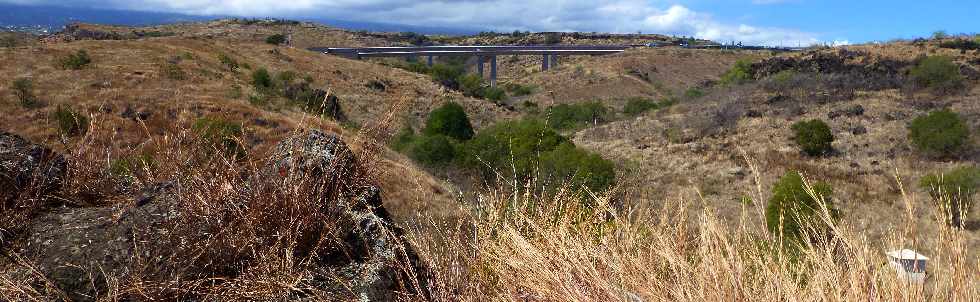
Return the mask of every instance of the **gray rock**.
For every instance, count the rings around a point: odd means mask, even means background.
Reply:
[[[64,157],[46,147],[32,143],[21,137],[10,133],[0,132],[0,204],[8,205],[20,197],[30,194],[35,197],[43,196],[59,190],[63,184],[67,166]]]
[[[353,154],[340,138],[314,130],[282,141],[265,169],[275,177],[281,177],[284,182],[294,182],[303,179],[318,179],[318,187],[352,193],[343,193],[327,211],[339,211],[340,220],[350,222],[340,224],[343,243],[354,257],[341,257],[329,255],[320,259],[325,264],[320,270],[320,276],[341,276],[340,281],[335,278],[319,278],[322,287],[341,289],[352,292],[351,299],[377,301],[397,300],[399,292],[425,295],[427,273],[414,250],[405,238],[403,230],[394,224],[389,214],[383,206],[379,188],[371,184],[359,183],[359,164]]]

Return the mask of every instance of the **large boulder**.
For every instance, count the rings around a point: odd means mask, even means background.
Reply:
[[[425,295],[427,274],[416,253],[405,238],[403,230],[394,223],[383,205],[379,188],[372,184],[360,181],[362,168],[349,148],[336,136],[315,130],[311,130],[281,142],[266,167],[267,175],[280,178],[287,183],[295,182],[301,179],[318,179],[325,195],[340,192],[335,204],[325,205],[331,208],[323,211],[337,211],[342,222],[338,224],[346,252],[326,255],[320,259],[324,265],[319,276],[342,276],[339,281],[335,278],[322,278],[318,280],[327,288],[342,288],[350,291],[357,300],[388,301],[397,299],[401,295]]]
[[[22,256],[71,300],[88,301],[105,294],[113,280],[175,281],[177,277],[185,281],[216,276],[228,279],[234,278],[256,258],[219,244],[217,250],[197,250],[196,242],[223,240],[215,234],[234,231],[220,228],[241,223],[239,218],[275,215],[264,211],[268,205],[249,204],[262,201],[254,198],[214,208],[206,214],[187,210],[195,196],[177,182],[168,182],[149,187],[125,202],[113,206],[55,209],[34,218],[27,227],[24,242],[12,250]],[[323,241],[296,241],[294,256],[303,258],[311,277],[303,283],[335,296],[340,300],[389,301],[407,297],[426,297],[427,273],[416,253],[384,207],[379,188],[365,179],[362,167],[346,144],[336,136],[317,131],[308,131],[282,141],[264,168],[236,190],[236,196],[247,196],[249,192],[272,186],[285,186],[305,181],[315,187],[313,196],[298,196],[288,202],[312,205],[324,215],[314,216],[336,218],[329,222],[332,248],[310,252]],[[0,263],[0,275],[30,277],[32,269]],[[322,238],[322,228],[304,228],[298,238]],[[260,248],[265,238],[254,241],[239,241]],[[306,297],[303,293],[291,293],[290,297],[301,300]],[[224,259],[225,263],[215,263],[207,259]]]
[[[63,183],[66,172],[66,162],[63,156],[46,147],[32,143],[21,137],[10,133],[0,132],[0,211],[9,210],[19,205],[13,204],[17,199],[42,197],[60,189]]]

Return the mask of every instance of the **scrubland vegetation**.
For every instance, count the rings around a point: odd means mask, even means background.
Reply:
[[[4,110],[42,118],[35,129],[15,124],[11,116],[3,116],[3,130],[25,131],[65,155],[64,185],[52,192],[38,179],[57,167],[1,179],[32,180],[0,195],[0,301],[85,300],[108,301],[177,300],[226,301],[257,300],[352,300],[366,297],[363,285],[382,279],[390,300],[435,301],[970,301],[979,295],[975,202],[980,183],[980,169],[976,165],[976,93],[962,58],[933,55],[901,61],[853,59],[864,54],[833,50],[752,61],[734,58],[718,72],[676,84],[660,84],[664,73],[637,71],[628,76],[560,69],[491,88],[478,76],[466,74],[463,61],[445,61],[431,67],[417,62],[396,66],[426,76],[330,57],[330,71],[306,69],[317,61],[258,40],[247,46],[268,48],[249,53],[232,49],[175,53],[171,50],[143,62],[157,77],[144,77],[142,66],[111,81],[126,88],[114,92],[102,75],[72,89],[97,91],[75,99],[46,90],[55,82],[36,73],[3,75]],[[538,77],[573,77],[576,83],[627,81],[647,86],[642,94],[564,100]],[[139,103],[155,113],[86,100],[121,96],[151,80],[202,94],[221,89],[200,101],[178,94]],[[74,76],[101,72],[110,50],[54,50],[45,67]],[[132,243],[121,271],[82,263],[65,274],[44,255],[71,258],[79,251],[116,252],[114,242]],[[919,285],[900,278],[884,258],[883,251],[912,248],[930,256],[927,281]],[[93,227],[84,246],[48,246],[31,235],[70,233]],[[346,142],[352,150],[330,149],[331,161],[306,165],[317,156],[304,150]],[[303,141],[311,128],[339,134],[337,141]],[[348,127],[346,110],[369,116],[363,127]],[[287,21],[234,20],[238,25],[295,26]],[[521,112],[495,113],[512,98],[525,103]],[[425,36],[403,32],[398,39],[421,44],[432,42]],[[940,48],[970,48],[969,43],[943,37]],[[371,94],[398,100],[379,106],[368,101]],[[541,37],[557,44],[574,36],[555,34]],[[382,180],[399,184],[395,190],[377,191]],[[355,229],[378,236],[351,239]],[[416,212],[396,207],[414,201]],[[12,157],[0,147],[0,164]],[[392,267],[388,274],[373,274],[378,267]],[[336,263],[365,264],[337,270]],[[379,254],[374,249],[384,244],[394,247]],[[873,66],[836,63],[874,61]],[[116,227],[133,233],[102,232]],[[590,58],[582,65],[606,62]]]

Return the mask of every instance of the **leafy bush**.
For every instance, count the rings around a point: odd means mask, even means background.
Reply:
[[[909,74],[914,83],[920,87],[926,87],[946,92],[954,90],[962,87],[963,78],[959,71],[959,67],[954,63],[950,57],[942,56],[930,56],[920,60],[917,65],[911,68]]]
[[[237,61],[226,54],[220,52],[217,56],[220,63],[231,71],[235,71],[239,68],[239,64]]]
[[[503,89],[496,87],[485,87],[481,93],[481,97],[487,100],[495,101],[499,101],[503,100],[507,98],[507,94]]]
[[[555,185],[563,183],[573,188],[583,186],[593,191],[602,191],[613,185],[616,179],[615,165],[610,161],[603,158],[597,154],[591,153],[575,146],[570,142],[565,142],[553,150],[541,154],[539,168],[542,174],[542,178]]]
[[[401,152],[406,151],[415,139],[416,135],[413,129],[410,125],[406,123],[392,138],[391,142],[391,146],[393,150]]]
[[[816,119],[808,121],[801,121],[796,123],[791,126],[795,134],[794,140],[806,154],[813,156],[825,155],[832,151],[832,144],[834,137],[828,125],[821,120]]]
[[[65,136],[83,135],[87,132],[89,124],[89,119],[86,115],[79,113],[69,106],[59,105],[53,115],[53,117],[57,123],[59,132]]]
[[[733,67],[721,76],[720,83],[726,85],[734,85],[743,84],[752,80],[751,62],[745,60],[738,60]]]
[[[699,98],[705,95],[705,92],[701,89],[697,87],[691,87],[685,91],[684,96],[690,99],[694,99]]]
[[[561,130],[572,129],[576,128],[584,124],[591,123],[597,123],[607,121],[608,116],[608,111],[606,107],[599,102],[595,101],[576,104],[561,104],[551,108],[548,124],[552,128]]]
[[[496,170],[508,175],[515,173],[521,177],[526,177],[531,175],[537,165],[537,158],[539,154],[553,150],[563,143],[568,142],[568,139],[562,136],[539,120],[527,119],[523,120],[501,122],[483,130],[465,144],[463,152],[465,156],[462,160],[463,165],[483,172],[484,176],[491,178]]]
[[[265,40],[266,43],[276,45],[280,45],[286,42],[287,37],[285,35],[281,34],[273,34],[275,35],[268,36]]]
[[[945,109],[931,112],[927,115],[918,117],[913,120],[909,126],[909,138],[912,143],[919,151],[932,156],[946,157],[954,155],[965,147],[970,135],[968,127],[958,114],[949,110]]]
[[[465,74],[467,75],[462,75],[457,78],[459,89],[464,95],[472,97],[482,97],[484,87],[483,86],[484,83],[483,78],[476,74]]]
[[[504,85],[504,89],[510,94],[514,96],[524,96],[532,94],[535,91],[533,86],[517,84],[518,83],[508,83]]]
[[[273,87],[273,82],[271,77],[268,71],[264,68],[260,68],[253,71],[252,76],[252,85],[257,88],[261,90],[262,89],[268,89]]]
[[[72,54],[62,57],[58,60],[58,64],[64,69],[77,70],[84,68],[92,62],[91,58],[85,50],[79,50]]]
[[[626,104],[623,108],[623,113],[629,116],[636,116],[648,111],[658,109],[669,107],[676,103],[675,99],[666,98],[658,102],[656,102],[650,99],[642,97],[633,97],[626,100]]]
[[[938,204],[941,210],[950,214],[949,223],[956,227],[963,227],[963,216],[969,213],[974,203],[973,196],[980,187],[980,168],[969,166],[964,166],[952,170],[941,175],[931,174],[924,177],[920,180],[920,185],[923,189],[928,191],[932,197]]]
[[[425,165],[433,166],[446,164],[452,162],[455,156],[455,149],[450,139],[443,135],[424,135],[414,139],[409,148],[409,156],[414,160]]]
[[[810,238],[804,238],[804,229],[808,234],[819,236],[826,227],[819,215],[822,201],[830,211],[831,217],[836,220],[840,215],[834,207],[830,197],[833,193],[832,187],[826,183],[820,182],[811,185],[814,195],[807,193],[801,174],[792,171],[785,174],[775,185],[773,189],[773,194],[765,210],[767,228],[772,234],[783,237],[787,242],[801,244]]]
[[[22,107],[29,108],[34,107],[38,102],[34,92],[33,82],[28,78],[16,78],[11,85],[11,89]]]
[[[423,132],[426,136],[438,135],[442,135],[459,140],[467,140],[473,137],[474,132],[468,116],[462,106],[454,102],[449,102],[432,111],[426,121],[426,126]]]
[[[192,126],[192,130],[200,137],[206,141],[216,146],[227,155],[238,158],[243,158],[246,152],[244,147],[236,137],[243,134],[242,125],[238,123],[219,118],[213,118],[203,117],[196,120]]]
[[[458,80],[464,73],[466,71],[462,65],[450,64],[434,64],[430,70],[430,74],[433,80],[448,88],[456,90],[461,89]]]

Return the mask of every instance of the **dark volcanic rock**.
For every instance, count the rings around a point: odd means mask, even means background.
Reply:
[[[864,110],[863,106],[859,105],[855,105],[843,109],[837,110],[832,111],[828,113],[828,119],[835,119],[841,116],[854,117],[863,115],[865,110]]]
[[[108,207],[60,208],[38,215],[26,225],[23,242],[13,251],[22,256],[73,301],[91,301],[99,294],[105,294],[113,281],[136,277],[142,280],[168,282],[178,277],[188,279],[216,277],[231,278],[244,272],[236,270],[254,258],[219,243],[224,238],[215,233],[236,232],[220,229],[227,223],[238,224],[237,215],[274,215],[261,206],[245,202],[198,213],[187,208],[193,205],[178,193],[189,188],[168,182],[149,187],[131,197],[131,201]],[[336,295],[337,300],[393,301],[408,296],[426,296],[428,274],[417,254],[384,207],[379,187],[365,180],[362,167],[346,144],[336,136],[313,130],[282,141],[263,169],[235,191],[241,195],[270,186],[285,186],[305,180],[315,188],[308,199],[293,199],[294,203],[310,202],[314,209],[329,214],[316,216],[336,218],[323,222],[331,236],[330,248],[313,251],[324,243],[317,239],[323,228],[303,228],[292,248],[294,257],[308,257],[308,264],[302,264],[312,273],[303,286],[312,286]],[[3,134],[0,138],[0,148],[5,170],[9,163],[19,163],[11,171],[35,171],[34,173],[22,172],[28,182],[39,174],[52,176],[38,179],[60,182],[65,162],[42,147],[30,144],[14,136]],[[0,270],[10,276],[30,276],[30,269],[0,264]],[[277,241],[274,233],[258,233],[257,242]],[[200,241],[218,245],[216,249],[198,249]],[[57,158],[54,165],[42,158]],[[300,292],[292,298],[304,298]]]
[[[35,194],[35,196],[42,196],[61,189],[66,171],[66,162],[63,156],[54,152],[46,147],[34,144],[16,135],[0,131],[0,206],[5,206],[23,194]]]
[[[338,255],[329,255],[320,260],[327,264],[321,268],[323,276],[343,276],[344,281],[338,284],[337,280],[319,279],[325,288],[346,288],[353,292],[355,297],[378,301],[396,300],[396,291],[418,293],[417,289],[427,287],[423,284],[417,284],[408,280],[425,280],[417,277],[427,275],[417,255],[404,237],[404,231],[394,224],[382,201],[379,188],[373,185],[354,182],[359,164],[353,154],[340,138],[314,130],[305,133],[288,139],[280,143],[266,167],[266,173],[281,178],[288,183],[304,178],[320,179],[323,187],[351,193],[344,193],[332,207],[340,212],[340,220],[350,222],[340,224],[343,243],[355,256],[348,259],[336,259]]]

